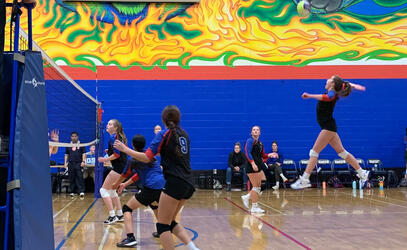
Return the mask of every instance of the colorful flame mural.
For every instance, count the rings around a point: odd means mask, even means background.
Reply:
[[[171,63],[187,69],[195,59],[208,65],[220,63],[225,66],[234,66],[239,61],[268,65],[283,65],[304,66],[316,62],[331,64],[336,59],[347,61],[377,59],[385,62],[407,58],[407,0],[336,0],[342,1],[339,8],[333,12],[327,12],[322,9],[314,9],[314,13],[304,18],[296,14],[296,0],[201,0],[200,4],[108,3],[64,3],[59,0],[39,0],[37,7],[33,10],[34,30],[34,40],[54,59],[74,67],[84,67],[95,70],[96,65],[115,65],[123,70],[136,65],[146,70],[156,66],[164,68]]]

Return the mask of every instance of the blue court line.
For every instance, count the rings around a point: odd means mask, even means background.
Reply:
[[[72,228],[68,233],[66,237],[60,242],[56,249],[57,250],[58,250],[63,246],[66,241],[71,235],[76,228],[80,223],[85,216],[86,216],[89,211],[93,206],[98,199],[98,198],[93,201],[93,202],[85,212],[78,220]]]
[[[184,228],[192,232],[194,236],[192,236],[194,237],[190,240],[193,241],[198,237],[198,234],[195,230],[185,227]],[[178,247],[186,244],[183,243],[180,243],[174,247]]]

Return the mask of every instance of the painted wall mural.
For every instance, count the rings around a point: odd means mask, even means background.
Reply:
[[[83,67],[95,70],[97,65],[115,65],[123,70],[136,65],[146,70],[156,66],[164,68],[169,65],[178,65],[186,69],[195,61],[208,65],[232,66],[244,63],[263,65],[283,65],[304,66],[316,62],[335,65],[339,59],[346,62],[376,59],[386,64],[407,57],[407,0],[309,0],[312,12],[309,16],[301,17],[297,12],[297,0],[201,0],[200,4],[118,3],[69,3],[58,0],[40,0],[33,12],[34,28],[34,39],[54,60],[75,67]]]

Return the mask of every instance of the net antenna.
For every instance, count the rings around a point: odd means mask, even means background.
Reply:
[[[49,146],[66,147],[84,147],[96,144],[99,140],[97,137],[97,113],[101,103],[93,97],[77,83],[42,50],[38,44],[32,41],[33,50],[41,52],[44,62],[44,71],[47,93],[48,119],[49,130],[55,129],[59,131],[60,142],[49,140]],[[78,144],[73,144],[65,138],[70,138],[71,132],[78,132],[81,139],[86,139]],[[20,26],[20,42],[28,41],[28,35]],[[65,139],[66,142],[61,142],[61,139]]]

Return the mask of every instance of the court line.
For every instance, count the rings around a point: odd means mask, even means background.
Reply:
[[[278,212],[279,213],[283,215],[288,215],[279,210],[265,204],[261,202],[257,202],[260,204],[266,207]]]
[[[136,223],[137,227],[136,225],[137,231],[137,239],[136,239],[138,244],[137,245],[137,249],[139,250],[141,249],[140,242],[141,238],[140,233],[140,208],[138,208],[137,211],[137,221]]]
[[[391,205],[397,206],[405,208],[407,208],[407,206],[405,206],[397,204],[390,202],[378,200],[371,197],[366,197],[363,199],[367,200],[371,200],[372,201],[385,203]],[[344,192],[338,192],[344,194],[349,195],[348,193]]]
[[[96,202],[99,199],[97,198],[96,198],[84,213],[78,220],[72,228],[64,238],[59,244],[56,249],[57,250],[58,250],[63,246],[66,241],[72,234],[76,228],[87,214]]]
[[[54,213],[53,218],[54,220],[56,216],[57,216],[64,210],[74,202],[77,198],[75,198],[66,205],[59,211],[55,214]]]
[[[311,248],[300,242],[291,236],[275,227],[266,221],[256,216],[252,215],[253,216],[258,220],[269,227],[278,232],[298,245],[308,250],[311,250]],[[225,197],[224,199],[243,211],[248,214],[251,215],[251,213],[246,209],[240,206],[228,198]]]
[[[107,225],[105,229],[104,235],[103,235],[101,243],[99,245],[98,250],[102,250],[105,244],[107,237],[109,233],[110,225]]]

